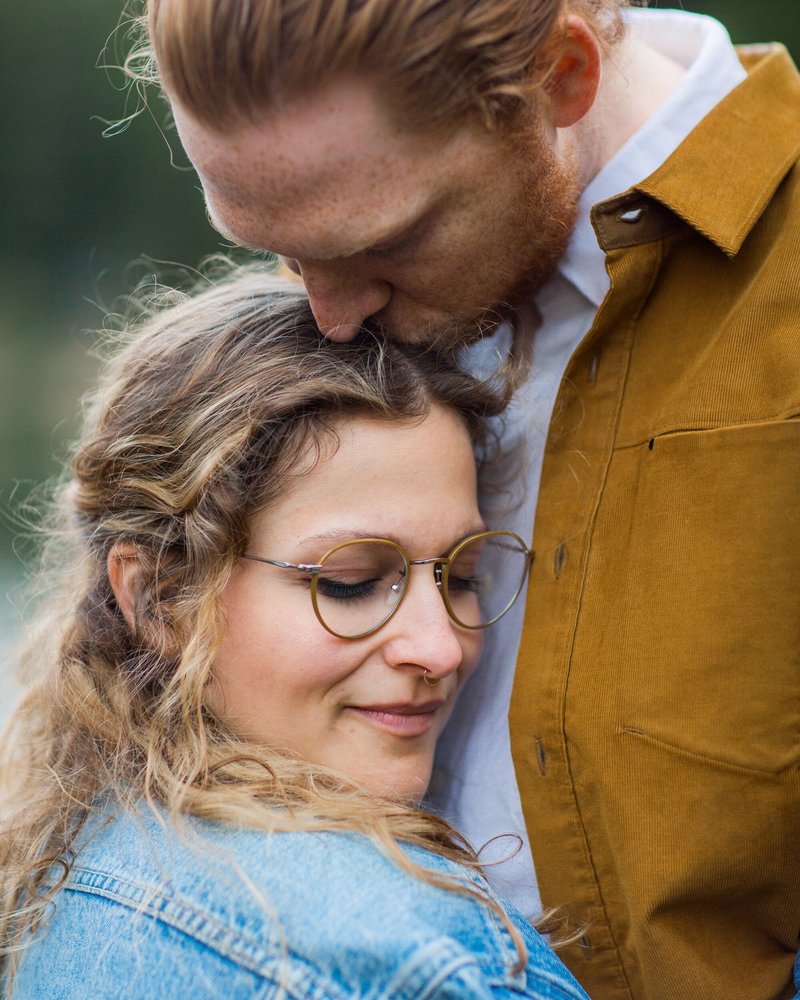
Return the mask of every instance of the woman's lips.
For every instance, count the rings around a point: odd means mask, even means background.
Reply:
[[[438,711],[445,702],[441,700],[420,705],[368,706],[348,706],[347,710],[355,714],[370,723],[399,736],[416,736],[424,734],[432,727]]]

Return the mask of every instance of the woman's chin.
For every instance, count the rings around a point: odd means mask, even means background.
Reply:
[[[359,783],[375,796],[410,806],[418,806],[426,794],[431,779],[432,767],[432,759],[424,762],[414,762],[413,766],[400,766],[379,768],[359,778]]]

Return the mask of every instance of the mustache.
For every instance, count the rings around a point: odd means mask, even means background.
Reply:
[[[365,332],[382,339],[399,340],[430,351],[435,354],[455,359],[462,348],[494,334],[501,325],[514,317],[517,311],[510,302],[501,302],[479,308],[466,317],[454,315],[439,323],[421,323],[412,330],[399,332],[386,324],[379,315],[367,318],[362,325]]]

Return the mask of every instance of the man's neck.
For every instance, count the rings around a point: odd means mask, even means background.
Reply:
[[[606,56],[598,95],[591,110],[573,128],[561,130],[558,138],[563,154],[577,165],[579,186],[583,189],[669,97],[686,72],[684,67],[633,36],[628,36]]]

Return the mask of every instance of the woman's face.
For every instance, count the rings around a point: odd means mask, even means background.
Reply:
[[[229,629],[217,657],[209,698],[212,709],[239,734],[344,773],[374,793],[402,800],[419,800],[429,784],[435,746],[462,685],[475,666],[482,643],[481,632],[462,629],[449,620],[430,565],[412,566],[407,591],[395,615],[378,632],[358,640],[340,639],[325,630],[313,613],[309,574],[242,559],[223,595]],[[293,480],[280,502],[253,518],[249,554],[296,563],[316,563],[329,548],[348,538],[377,537],[395,539],[412,559],[445,555],[463,536],[483,528],[476,501],[476,474],[470,438],[460,419],[447,410],[436,408],[419,424],[351,417],[336,424],[340,446]],[[422,680],[426,671],[440,682],[434,687]]]

